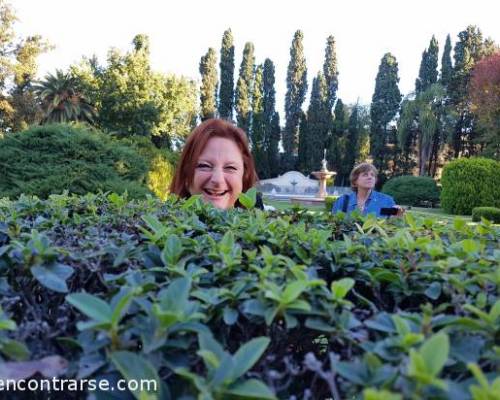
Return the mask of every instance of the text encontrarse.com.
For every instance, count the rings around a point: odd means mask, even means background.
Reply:
[[[157,391],[157,381],[153,379],[149,380],[144,379],[140,380],[130,380],[120,379],[115,384],[111,384],[108,380],[104,379],[99,380],[93,379],[67,379],[54,378],[50,379],[30,379],[28,380],[0,379],[0,391],[78,391],[125,391],[127,390],[134,391],[138,390],[143,391]]]

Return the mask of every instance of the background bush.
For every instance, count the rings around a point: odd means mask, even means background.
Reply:
[[[482,206],[489,207],[500,207],[500,162],[494,160],[482,158],[462,158],[450,162],[444,167],[441,182],[442,186],[441,199],[441,206],[446,212],[455,214],[470,215],[473,208]]]
[[[162,200],[166,199],[169,193],[169,188],[174,176],[175,170],[180,154],[171,151],[165,148],[158,148],[153,144],[149,138],[142,136],[134,136],[123,140],[136,149],[142,155],[147,159],[149,166],[146,181],[147,186],[156,196]]]
[[[391,179],[385,183],[382,189],[382,192],[392,196],[397,204],[416,206],[436,205],[439,201],[439,190],[435,182],[431,177],[415,176],[399,176]]]
[[[472,210],[472,221],[477,222],[481,221],[481,217],[483,217],[494,223],[500,223],[500,208],[492,207],[477,207]]]
[[[25,131],[6,135],[0,144],[0,197],[4,196],[14,198],[23,193],[46,198],[51,194],[61,193],[65,190],[77,194],[84,194],[88,192],[111,191],[122,193],[126,190],[132,198],[144,197],[149,191],[146,186],[146,178],[148,171],[148,160],[133,148],[100,132],[81,125],[54,124],[29,128]]]

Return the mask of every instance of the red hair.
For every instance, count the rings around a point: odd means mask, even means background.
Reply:
[[[194,172],[199,158],[209,140],[214,137],[226,138],[232,140],[238,147],[241,153],[244,165],[244,170],[242,182],[242,190],[245,192],[256,184],[258,179],[253,158],[249,148],[247,136],[244,131],[228,121],[220,119],[208,119],[200,124],[192,131],[188,137],[185,145],[170,188],[170,192],[176,194],[182,198],[190,197],[189,187],[193,184]]]

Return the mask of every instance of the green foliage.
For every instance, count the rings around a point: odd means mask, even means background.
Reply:
[[[201,75],[200,101],[201,107],[201,119],[204,120],[216,117],[217,107],[217,94],[218,80],[216,64],[217,64],[217,58],[215,49],[209,48],[206,54],[200,58],[199,71]]]
[[[437,69],[438,65],[438,55],[439,51],[438,42],[433,34],[428,49],[424,50],[420,66],[419,75],[416,81],[415,90],[417,94],[424,91],[437,82],[438,73]]]
[[[385,160],[387,156],[387,150],[386,145],[388,141],[388,124],[394,117],[399,109],[401,96],[398,85],[399,80],[398,71],[398,64],[395,57],[390,53],[386,53],[383,57],[380,64],[376,79],[374,94],[373,93],[370,111],[371,122],[370,145],[374,164],[382,173],[385,168]]]
[[[275,109],[275,102],[276,92],[274,87],[275,81],[275,68],[272,60],[266,58],[263,69],[263,101],[264,133],[265,152],[267,169],[259,173],[259,178],[264,179],[278,176],[280,166],[279,149],[279,142],[281,138],[281,130],[279,120],[279,115]]]
[[[331,212],[333,205],[339,196],[326,196],[325,199],[325,211],[330,212]]]
[[[169,188],[175,173],[175,166],[178,161],[178,153],[174,153],[167,149],[163,148],[158,148],[152,144],[150,139],[136,136],[125,139],[123,141],[138,151],[148,161],[149,166],[146,178],[146,184],[149,190],[159,198],[165,200],[169,194]]]
[[[500,207],[500,176],[498,172],[500,168],[500,162],[493,160],[481,158],[461,158],[453,161],[445,165],[442,176],[441,182],[442,186],[441,197],[441,205],[444,210],[449,213],[470,215],[474,207]]]
[[[299,166],[299,170],[306,174],[308,174],[320,168],[320,161],[324,156],[324,151],[330,125],[330,119],[326,117],[331,113],[327,110],[328,92],[328,88],[323,74],[319,73],[317,77],[313,79],[313,83],[310,101],[306,117],[301,126],[299,138],[298,158]]]
[[[447,88],[451,106],[453,110],[458,116],[453,134],[451,137],[451,143],[453,147],[455,158],[464,155],[470,156],[479,154],[480,146],[474,145],[480,133],[477,129],[474,116],[471,109],[471,103],[467,91],[470,83],[471,73],[475,64],[483,57],[493,53],[495,50],[495,44],[489,39],[484,40],[481,30],[476,26],[470,25],[458,34],[458,39],[454,48],[454,64],[452,76]]]
[[[401,109],[401,116],[398,122],[398,140],[400,144],[401,150],[406,158],[410,158],[413,153],[418,153],[413,157],[418,160],[418,169],[420,175],[431,175],[436,171],[437,153],[443,144],[446,136],[447,126],[444,105],[446,98],[446,93],[444,87],[439,84],[433,84],[423,89],[423,87],[414,99],[407,98],[403,102]],[[412,167],[403,168],[404,173],[409,173]]]
[[[480,222],[482,218],[484,218],[494,223],[500,224],[500,208],[492,207],[476,207],[472,209],[472,221],[476,222]]]
[[[254,79],[254,87],[252,105],[252,122],[251,135],[252,151],[258,176],[261,177],[265,175],[269,169],[268,158],[266,152],[266,139],[267,131],[266,116],[264,109],[264,92],[263,69],[263,65],[259,65],[256,69]]]
[[[337,60],[335,39],[334,36],[328,36],[325,51],[325,57],[323,67],[323,74],[325,78],[327,89],[327,105],[328,115],[330,114],[335,103],[336,98],[336,94],[338,87],[338,75]]]
[[[40,55],[50,50],[51,46],[39,35],[34,35],[23,38],[16,37],[14,28],[17,18],[14,7],[6,1],[2,0],[0,6],[0,112],[2,116],[0,122],[0,132],[15,132],[26,129],[29,125],[41,121],[42,113],[39,106],[39,101],[35,94],[33,86],[38,70],[37,60]]]
[[[83,66],[83,71],[79,75],[82,80],[80,84],[91,89],[96,97],[97,110],[99,114],[99,121],[98,126],[105,131],[112,132],[124,137],[137,135],[151,137],[167,148],[171,142],[183,140],[192,129],[197,115],[197,90],[194,82],[185,78],[172,75],[164,75],[151,70],[148,48],[138,46],[145,41],[143,37],[140,41],[136,41],[134,50],[123,55],[116,50],[111,50],[108,55],[107,65],[99,66],[91,62]]]
[[[314,214],[299,208],[267,213],[251,207],[252,193],[247,193],[249,209],[218,210],[194,196],[189,199],[168,198],[164,201],[150,197],[135,202],[113,193],[108,195],[52,195],[46,200],[22,195],[17,201],[0,200],[0,288],[3,296],[0,311],[0,350],[3,362],[0,373],[22,369],[21,359],[38,359],[46,354],[61,354],[74,367],[64,372],[69,379],[149,379],[157,387],[126,393],[137,398],[278,399],[310,393],[310,398],[423,399],[448,398],[470,400],[494,399],[498,391],[498,330],[500,303],[498,297],[500,228],[485,220],[472,226],[459,219],[448,225],[412,217],[391,220]],[[72,274],[51,274],[49,279],[40,279],[33,269],[51,269],[58,264],[72,268]],[[29,336],[33,316],[38,317],[41,334]],[[26,305],[26,312],[17,313],[19,301]],[[67,291],[61,291],[56,281],[65,283]]]
[[[252,42],[247,42],[245,45],[239,71],[239,79],[238,77],[235,93],[235,105],[237,124],[240,127],[248,134],[249,134],[251,111],[253,89],[253,85],[255,65],[254,46]]]
[[[290,61],[287,70],[287,88],[285,98],[285,126],[283,134],[284,162],[282,166],[283,171],[294,169],[295,165],[295,158],[298,152],[299,138],[299,127],[303,113],[302,106],[306,96],[308,87],[307,80],[307,68],[303,45],[303,32],[299,30],[295,32],[290,51]]]
[[[60,70],[56,70],[56,75],[48,74],[43,81],[38,84],[35,89],[42,103],[44,114],[43,123],[63,123],[73,121],[77,121],[93,123],[96,116],[96,111],[84,94],[77,91],[76,84],[71,75]]]
[[[133,149],[97,131],[90,131],[87,127],[59,124],[35,127],[23,132],[11,134],[0,140],[0,196],[17,197],[22,194],[30,194],[45,198],[51,194],[66,191],[79,194],[90,192],[105,191],[127,192],[132,198],[144,196],[149,192],[143,184],[147,171],[147,161]]]
[[[386,182],[382,188],[382,192],[392,196],[397,204],[400,204],[414,206],[423,206],[430,205],[435,206],[439,201],[439,190],[433,178],[420,176],[400,176],[391,179]]]
[[[234,92],[234,70],[235,66],[234,55],[235,50],[233,37],[231,29],[227,29],[223,35],[221,47],[220,64],[220,83],[219,92],[218,113],[221,118],[232,120],[233,116]]]
[[[451,57],[451,49],[452,51],[451,43],[451,39],[448,33],[446,40],[445,46],[443,52],[441,63],[441,71],[439,83],[446,87],[447,87],[452,77],[453,71],[453,67]]]

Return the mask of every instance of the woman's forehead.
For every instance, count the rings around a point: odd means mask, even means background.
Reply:
[[[233,140],[225,138],[218,137],[214,137],[209,139],[202,151],[199,158],[208,160],[213,159],[222,160],[226,162],[243,162],[243,157],[241,151],[238,146]]]

